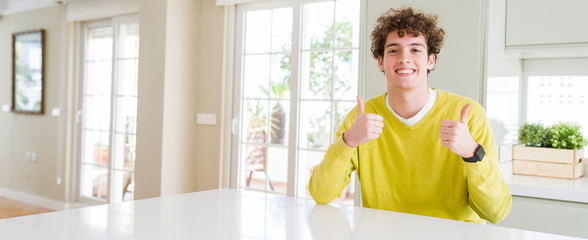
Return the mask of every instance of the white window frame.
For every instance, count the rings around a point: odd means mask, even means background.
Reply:
[[[77,41],[76,53],[77,52],[75,67],[76,67],[76,72],[75,105],[75,122],[74,133],[75,137],[74,144],[74,177],[75,181],[72,185],[74,198],[77,202],[81,202],[93,204],[99,204],[115,202],[119,202],[123,200],[113,200],[110,190],[113,168],[112,159],[114,151],[109,151],[108,173],[107,184],[108,188],[106,201],[86,197],[81,195],[80,187],[82,160],[82,149],[83,145],[82,140],[83,128],[82,130],[83,117],[82,108],[83,108],[85,64],[84,63],[86,51],[86,37],[87,29],[99,27],[113,27],[113,40],[112,65],[111,77],[112,81],[111,88],[111,105],[109,146],[112,148],[113,139],[115,138],[115,134],[116,99],[117,66],[116,61],[118,53],[118,44],[114,43],[118,40],[118,25],[122,23],[139,23],[139,14],[118,16],[106,19],[83,22],[76,23]]]
[[[239,22],[243,19],[243,12],[254,10],[288,7],[293,7],[293,22],[292,35],[293,39],[291,53],[291,62],[299,62],[300,50],[300,17],[301,5],[307,3],[322,2],[326,0],[285,0],[283,1],[267,1],[235,5],[225,6],[225,13],[226,19],[225,32],[227,39],[225,46],[225,100],[226,106],[225,113],[228,120],[224,123],[225,129],[231,129],[223,134],[224,153],[222,186],[239,189],[239,144],[239,135],[242,127],[239,119],[241,99],[242,58],[237,55],[243,53],[243,32],[244,24]],[[287,196],[296,197],[297,156],[298,144],[297,133],[299,115],[298,104],[300,100],[298,85],[299,79],[299,63],[291,68],[291,79],[297,79],[290,82],[290,109],[296,109],[296,114],[290,114],[289,122],[288,169],[288,177]],[[368,48],[366,46],[367,39],[366,34],[366,16],[367,2],[360,0],[360,19],[358,69],[358,91],[360,95],[365,96],[365,65]],[[360,205],[361,201],[359,181],[356,176],[355,193],[355,205]]]

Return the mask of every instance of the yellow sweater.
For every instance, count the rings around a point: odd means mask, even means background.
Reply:
[[[365,113],[380,114],[384,119],[384,129],[380,137],[356,148],[347,147],[341,137],[342,133],[351,127],[356,115],[357,107],[351,110],[343,121],[336,134],[336,140],[329,148],[323,160],[313,171],[309,184],[310,194],[317,203],[327,203],[340,196],[341,192],[350,181],[350,174],[356,169],[361,186],[362,202],[364,207],[381,209],[479,223],[485,223],[484,219],[494,223],[499,222],[507,216],[511,207],[511,196],[498,165],[498,157],[493,133],[484,110],[480,104],[468,98],[438,90],[438,96],[431,110],[416,124],[410,127],[399,121],[386,106],[386,94],[368,100],[365,105]],[[482,161],[471,163],[464,162],[460,156],[441,145],[439,128],[442,120],[460,120],[461,109],[468,103],[473,103],[469,113],[468,124],[470,132],[475,141],[484,147],[486,154]]]

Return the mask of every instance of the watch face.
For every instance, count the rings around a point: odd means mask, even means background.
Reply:
[[[484,157],[485,155],[485,151],[484,148],[480,145],[479,145],[476,151],[476,156],[477,156],[479,160],[477,161],[481,161]]]
[[[469,158],[463,158],[464,161],[469,162],[475,162],[480,161],[484,158],[485,152],[485,151],[481,145],[478,145],[478,146],[473,157]]]

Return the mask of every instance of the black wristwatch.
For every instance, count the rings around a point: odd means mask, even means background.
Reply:
[[[484,158],[485,154],[485,152],[484,148],[480,145],[478,143],[478,146],[473,157],[469,158],[462,158],[465,162],[469,162],[471,163],[480,161]]]

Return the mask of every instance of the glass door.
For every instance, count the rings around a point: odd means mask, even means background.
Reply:
[[[81,82],[79,91],[78,116],[78,130],[81,143],[78,150],[79,167],[78,176],[78,199],[83,201],[100,202],[117,202],[129,200],[133,200],[136,135],[137,90],[138,80],[138,58],[139,28],[137,16],[114,18],[110,20],[86,23],[82,24],[82,45],[83,53],[81,65]]]

